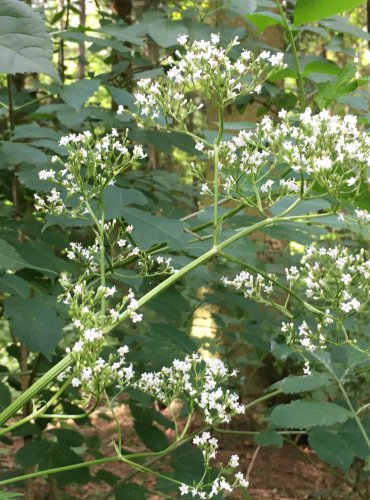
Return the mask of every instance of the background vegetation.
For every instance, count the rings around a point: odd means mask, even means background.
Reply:
[[[192,139],[177,132],[166,133],[138,127],[128,114],[116,115],[118,105],[135,112],[133,90],[138,79],[162,75],[166,70],[166,56],[176,54],[178,35],[188,34],[191,40],[208,39],[211,33],[219,33],[223,42],[238,36],[245,47],[257,51],[276,47],[285,52],[287,67],[264,85],[259,95],[241,97],[227,111],[224,135],[249,126],[266,115],[276,119],[281,108],[299,112],[309,105],[317,111],[329,107],[336,113],[350,112],[358,116],[364,130],[370,125],[369,90],[370,36],[367,29],[370,7],[363,1],[350,0],[332,1],[215,0],[203,1],[117,0],[113,1],[36,0],[29,5],[16,0],[0,0],[0,297],[1,301],[0,410],[7,408],[12,400],[62,359],[75,334],[68,326],[67,306],[56,300],[61,291],[57,278],[65,270],[78,277],[81,269],[67,258],[64,250],[71,240],[89,244],[89,232],[82,222],[55,216],[40,217],[34,210],[34,192],[47,191],[49,184],[38,177],[39,170],[50,168],[50,156],[67,154],[59,139],[67,133],[89,130],[96,138],[113,127],[128,130],[129,139],[145,145],[149,158],[120,177],[117,191],[106,202],[110,217],[121,217],[139,229],[134,235],[136,245],[171,256],[178,269],[209,249],[208,237],[197,235],[211,217],[210,199],[199,195],[201,187],[189,164],[201,161]],[[139,371],[155,370],[200,348],[206,356],[217,355],[240,371],[236,388],[245,402],[269,394],[245,419],[236,422],[234,430],[253,439],[254,447],[282,447],[285,440],[302,450],[307,444],[340,480],[334,498],[368,498],[367,449],[353,419],[342,424],[335,419],[327,420],[318,406],[307,407],[312,413],[300,426],[269,419],[272,409],[302,397],[307,403],[344,402],[340,386],[316,382],[305,388],[299,380],[287,388],[279,381],[302,372],[302,357],[286,344],[280,333],[281,316],[274,309],[250,302],[221,284],[221,276],[237,274],[239,266],[220,258],[194,271],[145,306],[143,323],[121,325],[112,333],[119,343],[130,344],[130,359]],[[25,472],[59,467],[103,456],[90,416],[76,404],[78,390],[70,386],[48,413],[71,415],[56,427],[51,418],[36,419],[2,438],[4,456],[16,450],[14,464],[2,468],[0,481]],[[299,263],[304,247],[313,242],[333,240],[355,247],[363,246],[367,236],[346,230],[333,220],[309,226],[272,226],[234,244],[232,255],[268,273]],[[133,483],[109,471],[81,468],[56,475],[46,485],[29,481],[8,487],[30,499],[40,490],[48,498],[73,498],[69,485],[95,483],[105,493],[93,494],[88,498],[152,498],[154,494],[167,498],[174,492],[162,481]],[[339,346],[332,352],[332,365],[318,369],[345,381],[352,403],[363,409],[363,427],[370,433],[370,419],[365,415],[369,398],[369,359]],[[155,451],[165,447],[167,422],[156,405],[133,392],[125,397],[140,445]],[[132,288],[139,297],[160,281],[159,277],[139,278],[128,268],[115,271],[115,284],[122,291]],[[187,444],[172,459],[173,474],[186,479],[197,466],[197,451]],[[216,110],[209,106],[193,115],[193,129],[208,127],[208,137],[215,137]],[[369,343],[367,318],[352,322],[352,332]],[[253,209],[238,213],[235,223],[254,219]],[[57,385],[46,388],[42,397],[47,401],[58,389]],[[370,210],[370,196],[363,196],[357,206]],[[302,417],[302,408],[290,407],[293,420]],[[23,417],[33,411],[30,401],[23,408]],[[228,202],[220,205],[220,214],[234,206]],[[331,492],[319,492],[320,498],[330,498]]]

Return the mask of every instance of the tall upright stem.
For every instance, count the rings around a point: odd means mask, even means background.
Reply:
[[[7,74],[7,82],[8,98],[8,102],[9,122],[9,126],[11,134],[13,134],[15,127],[14,107],[12,89],[12,80],[11,75]]]
[[[219,186],[219,146],[221,142],[223,134],[224,126],[224,110],[223,106],[220,106],[218,112],[218,134],[214,148],[214,192],[213,215],[213,224],[214,228],[213,241],[213,245],[216,246],[218,238],[218,223],[218,208]]]
[[[291,47],[292,53],[297,75],[297,84],[299,92],[300,104],[301,109],[304,111],[306,107],[306,101],[304,88],[303,79],[300,66],[298,54],[293,33],[291,29],[290,24],[280,3],[280,0],[276,0],[280,16],[281,15],[284,28]]]

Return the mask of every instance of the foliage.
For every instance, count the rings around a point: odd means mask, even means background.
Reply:
[[[239,465],[236,455],[218,469],[213,464],[219,442],[208,433],[228,432],[217,425],[265,400],[260,430],[255,431],[257,446],[278,446],[291,441],[290,429],[307,434],[309,446],[330,466],[339,469],[354,491],[361,491],[361,479],[367,476],[370,443],[367,411],[369,355],[368,313],[369,271],[369,155],[367,78],[362,76],[360,40],[369,41],[370,35],[341,14],[365,3],[356,0],[295,2],[255,1],[165,2],[163,6],[141,12],[133,0],[131,15],[124,18],[105,7],[94,13],[90,24],[77,19],[77,6],[72,1],[61,7],[52,4],[41,14],[19,0],[0,1],[0,71],[7,74],[0,95],[1,226],[0,236],[3,349],[0,389],[0,432],[5,445],[24,439],[16,454],[16,470],[2,472],[0,498],[12,498],[18,481],[41,477],[53,474],[61,491],[71,482],[105,481],[117,497],[151,498],[149,488],[89,467],[121,460],[138,472],[155,475],[154,491],[166,495],[227,495],[233,487],[247,487],[253,473],[232,472]],[[99,443],[86,437],[85,429],[98,404],[103,404],[117,426],[117,436],[109,457],[102,456]],[[127,452],[115,410],[124,403],[131,409],[135,432],[147,451]],[[192,333],[194,311],[211,304],[215,335],[199,340]],[[253,372],[265,368],[267,359],[273,359],[274,379],[266,382],[267,394],[253,394]],[[263,37],[272,25],[284,35],[287,48],[284,58]],[[157,400],[171,409],[175,398],[183,401],[182,414],[165,417],[157,408]],[[188,431],[194,412],[205,416],[205,424]],[[201,347],[212,354],[207,362],[192,353]],[[248,413],[240,418],[241,431],[249,432]],[[51,42],[58,53],[58,73],[53,65]],[[354,43],[360,55],[359,65],[352,64]],[[257,124],[251,123],[249,111],[257,107]],[[248,396],[244,406],[231,387]],[[230,380],[236,367],[240,370],[239,384]],[[275,239],[281,243],[278,253],[270,248]],[[219,357],[233,367],[229,371]],[[165,430],[175,436],[169,442]]]

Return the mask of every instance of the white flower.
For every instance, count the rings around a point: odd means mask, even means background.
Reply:
[[[235,454],[233,455],[232,455],[229,462],[229,466],[233,468],[235,468],[239,466],[239,456]]]
[[[40,180],[46,180],[55,179],[55,174],[57,173],[53,170],[52,169],[48,170],[41,170],[38,172],[38,176]]]
[[[179,488],[181,495],[182,496],[189,493],[189,487],[187,485],[183,484],[179,487]]]
[[[186,45],[188,39],[188,35],[184,34],[182,35],[181,35],[177,38],[177,42],[181,45]]]
[[[217,44],[220,42],[220,38],[219,34],[212,33],[211,35],[211,39],[212,43],[216,45]]]
[[[346,185],[350,187],[352,186],[356,183],[357,179],[357,178],[353,176],[354,177],[349,178],[346,182],[348,184]]]

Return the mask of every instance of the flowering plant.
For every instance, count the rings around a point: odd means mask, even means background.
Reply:
[[[33,412],[2,430],[3,434],[27,422],[46,415],[48,410],[70,384],[78,391],[76,397],[96,405],[102,400],[110,408],[117,423],[117,439],[114,443],[115,454],[99,462],[121,461],[140,472],[151,473],[174,484],[182,496],[212,498],[221,493],[248,486],[248,474],[233,471],[239,464],[239,456],[233,455],[214,477],[213,467],[218,443],[207,429],[229,421],[257,402],[277,395],[275,391],[243,406],[237,395],[221,385],[237,374],[217,358],[203,359],[195,353],[153,372],[138,373],[130,357],[130,345],[118,345],[110,333],[127,321],[140,325],[144,319],[143,306],[196,268],[212,259],[237,265],[241,271],[235,278],[223,277],[223,284],[243,292],[245,298],[274,307],[287,318],[280,326],[287,343],[300,354],[304,373],[310,377],[313,362],[329,366],[326,355],[332,345],[348,347],[368,357],[367,349],[348,333],[352,317],[366,317],[370,285],[370,262],[367,250],[331,245],[330,240],[307,248],[300,263],[285,270],[285,276],[257,269],[228,250],[235,242],[265,228],[295,224],[311,227],[333,223],[364,240],[368,239],[370,216],[360,204],[369,187],[370,141],[366,132],[361,131],[354,116],[331,115],[327,110],[317,114],[308,108],[297,116],[280,110],[278,123],[266,116],[253,130],[243,130],[231,138],[224,135],[224,116],[226,107],[240,96],[261,91],[261,86],[276,71],[284,68],[283,54],[263,52],[255,55],[240,48],[237,38],[223,48],[218,35],[214,33],[209,41],[189,42],[184,35],[179,38],[180,48],[168,63],[171,67],[164,78],[154,81],[145,79],[138,82],[135,117],[140,126],[179,131],[193,139],[197,160],[193,170],[200,180],[202,194],[212,197],[212,220],[203,226],[205,240],[212,240],[212,247],[187,264],[176,270],[169,255],[157,255],[159,248],[139,248],[134,239],[140,228],[132,226],[124,217],[112,218],[106,210],[106,192],[112,189],[127,169],[132,168],[145,158],[144,148],[129,141],[127,131],[122,135],[114,129],[98,141],[87,132],[62,138],[61,143],[68,151],[67,161],[53,156],[51,169],[39,171],[39,178],[52,184],[49,193],[35,195],[35,208],[41,213],[82,219],[91,226],[92,241],[88,247],[74,241],[66,251],[67,258],[80,264],[83,271],[76,281],[64,272],[60,277],[61,301],[68,306],[73,340],[67,348],[66,357],[0,414],[0,423],[4,425],[30,398],[35,398]],[[115,407],[122,393],[128,391],[139,391],[170,408],[175,400],[182,400],[186,422],[181,431],[178,416],[171,414],[176,437],[165,449],[152,452],[125,453]],[[184,483],[142,461],[168,455],[190,439],[201,451],[205,471],[191,484]],[[130,287],[121,294],[115,283],[115,270],[127,266],[139,276],[159,278],[159,283],[139,298]],[[190,131],[188,117],[202,106],[211,103],[218,109],[218,129],[214,140],[204,131]],[[345,392],[343,380],[329,369],[345,396],[349,411],[340,413],[342,421],[353,417],[370,450],[370,442],[363,425]],[[55,395],[46,402],[36,398],[40,391],[55,379],[62,385]],[[0,485],[72,468],[65,466],[53,471],[44,470],[1,481]],[[246,208],[255,209],[255,221],[246,225],[233,219]],[[192,433],[190,428],[195,411],[203,415],[205,424]],[[220,196],[238,203],[227,212],[220,211]],[[270,420],[277,428],[284,427],[275,411]],[[213,165],[213,179],[209,180],[209,164]],[[91,461],[78,465],[82,467],[98,462]]]

